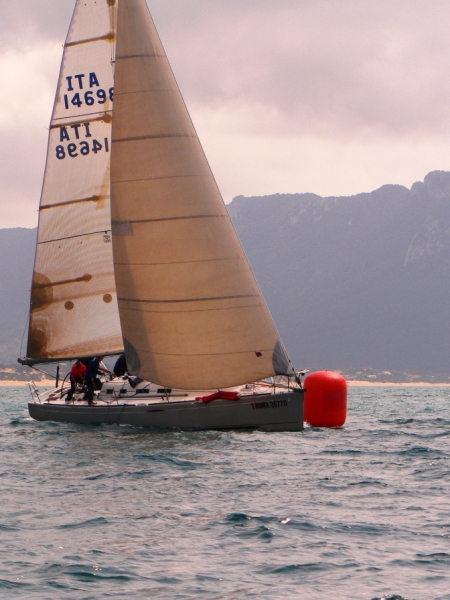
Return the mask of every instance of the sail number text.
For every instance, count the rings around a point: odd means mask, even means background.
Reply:
[[[67,93],[63,95],[65,109],[68,110],[71,104],[79,108],[84,104],[91,106],[97,102],[99,104],[105,104],[108,98],[112,103],[114,98],[114,88],[112,87],[107,90],[100,88],[100,84],[95,72],[87,74],[79,74],[66,77],[67,83]]]
[[[63,160],[68,156],[74,158],[80,155],[86,156],[92,152],[96,154],[101,151],[109,152],[109,141],[106,136],[101,143],[96,139],[87,139],[92,137],[90,129],[90,123],[79,123],[69,126],[62,126],[59,128],[60,134],[60,144],[56,146],[56,159]],[[85,139],[78,143],[71,141],[71,134],[73,139],[80,140],[83,133]],[[70,142],[67,144],[63,144],[63,142]]]

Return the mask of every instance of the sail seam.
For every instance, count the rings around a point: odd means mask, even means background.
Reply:
[[[157,54],[144,53],[140,54],[122,56],[116,56],[116,61],[119,60],[131,59],[136,58],[147,57],[162,58],[166,59],[166,56],[162,54]]]
[[[126,138],[117,138],[112,140],[112,143],[126,142],[133,141],[139,141],[149,139],[175,138],[197,138],[197,135],[193,133],[182,133],[178,134],[177,133],[173,134],[159,134],[142,136],[138,136]]]
[[[138,308],[123,307],[123,310],[130,312],[135,312],[149,314],[156,314],[160,315],[167,314],[184,314],[202,312],[235,311],[249,308],[253,309],[257,307],[262,305],[258,302],[257,303],[241,305],[237,306],[214,308],[206,308],[204,307],[196,309],[182,310],[159,310],[153,309],[153,310]]]
[[[166,88],[162,89],[152,89],[140,90],[130,91],[115,93],[116,98],[118,95],[122,96],[136,94],[144,94],[157,93],[161,92],[162,93],[175,92],[180,93],[178,92],[180,91],[175,88]]]
[[[81,237],[99,234],[102,234],[107,233],[111,231],[110,229],[105,229],[103,230],[97,231],[80,234],[76,234],[76,235],[59,238],[49,240],[39,241],[37,243],[38,245],[67,240]]]
[[[152,181],[170,179],[194,178],[203,178],[207,179],[209,175],[203,174],[190,174],[188,175],[176,175],[168,176],[150,177],[131,179],[115,180],[111,180],[111,183],[117,184],[126,183],[132,183],[144,181]]]
[[[245,294],[241,295],[221,296],[214,297],[192,298],[169,300],[136,299],[118,297],[118,300],[122,302],[126,302],[156,304],[163,304],[182,303],[197,302],[210,301],[225,300],[258,297],[258,294]]]
[[[223,258],[217,258],[196,260],[192,260],[171,262],[147,263],[124,262],[120,262],[116,261],[114,265],[121,266],[157,266],[183,264],[189,264],[210,262],[227,261],[243,260],[242,257],[227,257]]]
[[[199,354],[179,354],[171,353],[153,352],[155,351],[150,352],[144,349],[139,349],[140,351],[154,355],[165,356],[189,357],[200,356],[226,356],[240,354],[255,354],[255,349],[229,352],[223,352],[213,353],[211,352]],[[266,353],[270,353],[273,351],[270,349],[265,349],[263,348],[259,350],[262,354]]]
[[[125,221],[112,221],[113,228],[117,224],[119,225],[124,222],[126,223],[135,224],[145,223],[162,222],[181,220],[195,219],[210,218],[227,218],[228,215],[219,214],[217,215],[213,214],[209,215],[208,214],[204,215],[191,215],[171,217],[165,217],[150,219],[140,219]]]

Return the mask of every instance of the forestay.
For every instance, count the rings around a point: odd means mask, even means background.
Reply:
[[[47,160],[40,206],[37,248],[33,276],[27,357],[33,359],[52,359],[120,352],[123,346],[119,321],[113,271],[110,223],[110,147],[113,98],[113,82],[116,16],[115,0],[78,0],[66,41],[50,128]]]
[[[234,230],[176,83],[164,51],[144,0],[119,0],[111,174],[112,194],[113,246],[119,308],[128,366],[136,374],[162,385],[186,389],[208,389],[236,385],[279,373],[292,374],[291,366]]]

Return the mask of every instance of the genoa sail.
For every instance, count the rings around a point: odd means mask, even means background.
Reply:
[[[32,286],[27,357],[35,361],[120,352],[123,346],[119,320],[113,268],[110,215],[110,147],[114,84],[114,61],[117,5],[115,0],[77,0],[66,42],[50,127],[47,159],[40,205],[37,245]]]
[[[276,374],[293,374],[291,365],[235,232],[177,85],[149,12],[145,0],[118,0],[114,111],[111,165],[113,255],[120,317],[126,355],[130,370],[141,377],[165,386],[184,389],[207,389],[233,386]]]

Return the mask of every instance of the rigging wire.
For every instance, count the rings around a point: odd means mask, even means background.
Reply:
[[[23,355],[22,353],[25,335],[28,328],[29,320],[29,309],[28,305],[26,309],[25,320],[24,318],[25,323],[20,346],[19,356],[22,357]]]
[[[53,375],[45,371],[40,369],[33,365],[29,365],[31,368],[47,376],[56,380],[57,379],[57,375]]]

